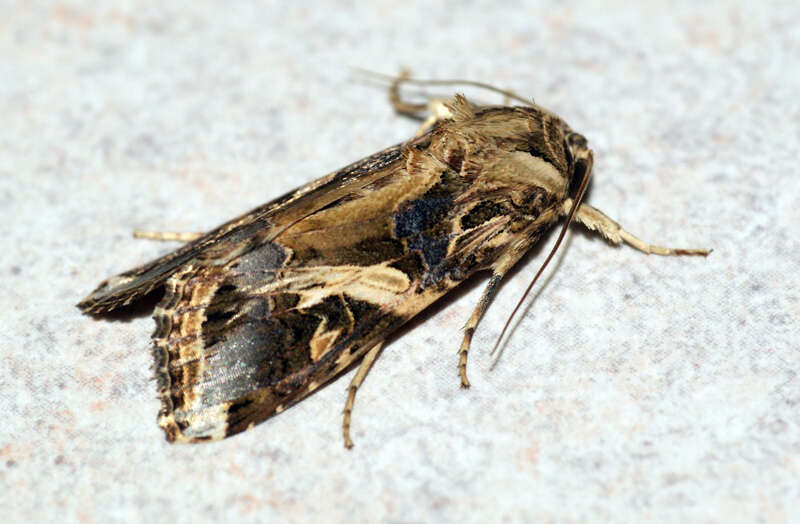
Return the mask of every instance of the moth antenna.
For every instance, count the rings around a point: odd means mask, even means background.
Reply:
[[[448,85],[469,86],[497,93],[502,95],[509,99],[515,100],[527,106],[535,106],[534,102],[518,95],[510,90],[502,89],[483,82],[462,79],[442,80],[414,79],[409,77],[398,79],[398,84],[406,83],[410,84],[419,85],[448,86]]]
[[[373,79],[377,81],[384,82],[391,82],[396,79],[396,75],[389,75],[359,67],[351,67],[351,72],[361,76],[365,79]]]
[[[405,84],[436,86],[470,86],[500,94],[509,99],[515,100],[527,106],[535,106],[535,102],[524,98],[509,90],[502,89],[483,82],[469,80],[457,79],[434,80],[428,79],[417,79],[411,78],[408,70],[404,70],[397,76],[388,75],[360,68],[353,68],[353,71],[367,78],[377,79],[391,83],[394,90],[398,89],[400,85]],[[424,104],[420,107],[424,109]]]
[[[590,169],[587,175],[583,177],[567,218],[552,249],[539,269],[534,278],[528,286],[506,322],[490,354],[494,355],[498,349],[511,322],[536,282],[539,278],[557,251],[576,212],[580,204],[592,173]]]

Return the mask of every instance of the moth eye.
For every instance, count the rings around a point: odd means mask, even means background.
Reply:
[[[571,170],[573,164],[574,158],[569,144],[566,139],[563,142],[563,147],[564,153],[567,163],[567,170]]]
[[[570,197],[575,197],[580,186],[584,178],[587,174],[587,161],[583,158],[579,158],[575,161],[570,179],[568,192]]]

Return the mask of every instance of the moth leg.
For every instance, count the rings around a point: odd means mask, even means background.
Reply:
[[[435,98],[430,100],[424,104],[416,104],[407,102],[401,98],[399,89],[401,84],[410,79],[410,72],[404,69],[399,76],[395,78],[390,86],[389,91],[390,101],[395,111],[400,114],[415,117],[420,113],[424,111],[430,115],[425,118],[415,135],[417,137],[423,135],[435,125],[438,121],[453,117],[452,113],[446,104],[447,100]]]
[[[441,99],[431,99],[426,106],[430,114],[424,121],[415,134],[415,137],[419,137],[427,132],[441,120],[449,118],[452,118],[452,113],[445,103],[445,100]]]
[[[419,113],[427,110],[431,115],[425,121],[416,136],[420,136],[426,132],[437,122],[443,119],[452,118],[453,114],[448,106],[449,99],[431,99],[427,104],[417,103],[410,103],[403,100],[399,93],[399,86],[405,83],[421,86],[469,86],[485,90],[503,95],[503,105],[507,105],[513,100],[528,106],[534,106],[533,101],[522,97],[512,91],[498,88],[486,83],[467,80],[452,79],[448,80],[432,80],[412,79],[408,70],[403,70],[400,75],[392,79],[389,91],[391,102],[397,113],[419,118]],[[484,106],[484,104],[469,103],[473,109]]]
[[[464,336],[459,351],[459,359],[458,368],[462,388],[471,387],[466,375],[466,368],[468,352],[471,344],[471,340],[475,330],[496,293],[498,285],[508,272],[527,252],[527,245],[521,244],[510,248],[498,259],[492,267],[492,275],[475,309],[464,327]]]
[[[343,435],[345,443],[345,447],[349,449],[354,445],[350,437],[350,433],[351,415],[354,404],[356,392],[363,382],[371,367],[381,350],[384,342],[380,342],[373,347],[364,357],[358,369],[349,386],[348,395],[343,413]]]
[[[467,358],[473,334],[490,303],[496,294],[497,286],[502,279],[503,275],[495,273],[490,279],[477,305],[465,326],[463,340],[458,352],[459,356],[458,369],[462,388],[469,388],[470,384],[467,378],[466,372]]]
[[[707,256],[712,250],[703,249],[672,248],[649,244],[627,231],[619,224],[597,209],[587,204],[581,204],[574,216],[575,220],[593,231],[597,231],[613,244],[617,245],[624,242],[638,250],[648,254],[654,254],[668,256],[691,255]],[[569,212],[572,201],[568,199],[564,204],[565,213]]]
[[[418,104],[406,102],[400,95],[400,85],[406,82],[410,79],[410,71],[406,70],[402,70],[400,74],[394,78],[389,87],[389,95],[390,101],[395,111],[400,114],[415,117],[421,112],[427,110],[427,104]]]
[[[203,236],[204,233],[169,232],[146,231],[136,230],[133,233],[134,238],[141,239],[146,239],[160,241],[169,241],[190,242]]]

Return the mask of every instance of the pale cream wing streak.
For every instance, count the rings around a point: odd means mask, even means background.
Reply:
[[[394,297],[402,294],[410,287],[411,283],[407,275],[400,270],[384,265],[375,266],[317,266],[313,268],[290,268],[283,270],[280,278],[263,286],[253,293],[253,295],[269,296],[284,293],[297,293],[301,299],[295,307],[299,309],[305,309],[321,303],[326,297],[345,294],[355,299],[366,300],[374,304],[384,305],[392,301]]]

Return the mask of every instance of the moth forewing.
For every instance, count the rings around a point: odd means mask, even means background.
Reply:
[[[241,432],[296,403],[361,360],[349,389],[342,422],[345,445],[353,445],[348,432],[355,394],[389,334],[477,271],[491,271],[487,287],[466,326],[457,362],[462,385],[467,387],[466,366],[471,337],[503,277],[551,226],[573,210],[576,221],[598,231],[614,243],[625,242],[642,251],[661,254],[708,254],[702,250],[678,250],[645,244],[594,208],[574,205],[575,191],[590,173],[592,154],[583,138],[558,117],[536,105],[477,107],[460,95],[438,106],[437,116],[425,123],[419,135],[350,165],[195,238],[171,254],[107,280],[78,305],[86,313],[102,313],[129,304],[158,287],[166,290],[155,311],[154,355],[161,407],[158,420],[171,442],[196,442],[219,439]]]

